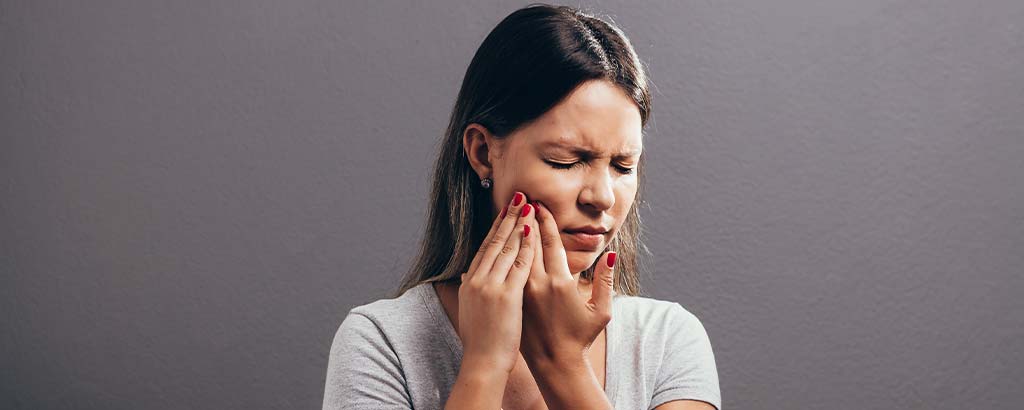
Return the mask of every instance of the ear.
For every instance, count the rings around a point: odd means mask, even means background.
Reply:
[[[499,142],[487,128],[477,123],[471,123],[465,129],[463,135],[463,144],[465,153],[470,165],[481,179],[487,177],[493,178],[493,159],[500,157],[500,146]]]

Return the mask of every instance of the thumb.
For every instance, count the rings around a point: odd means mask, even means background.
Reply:
[[[597,310],[605,312],[611,312],[611,301],[614,290],[614,274],[613,269],[617,255],[615,251],[611,251],[606,253],[595,269],[591,300]]]

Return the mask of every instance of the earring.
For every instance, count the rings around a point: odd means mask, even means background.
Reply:
[[[491,178],[483,178],[481,181],[481,186],[485,189],[487,189],[491,188],[493,181]]]

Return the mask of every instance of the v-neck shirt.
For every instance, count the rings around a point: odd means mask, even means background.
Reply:
[[[425,282],[411,288],[397,298],[379,300],[352,308],[344,318],[335,335],[329,356],[323,409],[443,409],[457,377],[463,354],[463,346],[432,284]],[[606,327],[605,393],[615,409],[652,409],[668,401],[683,399],[706,401],[721,410],[721,400],[717,370],[709,338],[701,321],[678,303],[645,297],[616,294],[612,300],[612,318]]]

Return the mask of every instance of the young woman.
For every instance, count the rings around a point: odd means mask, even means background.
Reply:
[[[574,8],[534,4],[505,17],[485,39],[468,66],[435,167],[426,232],[418,258],[394,297],[353,308],[340,325],[330,350],[324,409],[656,409],[660,410],[721,409],[718,377],[710,341],[700,320],[677,303],[640,297],[638,267],[640,220],[637,209],[643,183],[642,130],[652,109],[645,74],[632,46],[617,27]]]

